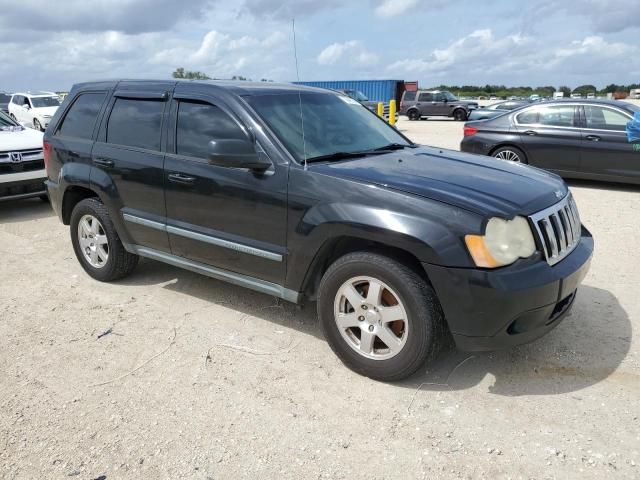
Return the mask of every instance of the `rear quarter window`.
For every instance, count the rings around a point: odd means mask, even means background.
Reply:
[[[122,98],[117,98],[110,115],[107,126],[107,142],[115,144],[159,151],[160,146],[162,118],[165,102],[153,100],[138,100]]]
[[[416,97],[416,92],[405,92],[404,94],[403,101],[414,101]]]
[[[86,139],[91,139],[101,106],[106,96],[106,92],[97,92],[95,93],[87,93],[79,95],[66,114],[57,132],[58,135]]]
[[[523,112],[517,115],[516,118],[517,123],[522,124],[537,124],[538,122],[539,113],[538,109],[531,109]]]

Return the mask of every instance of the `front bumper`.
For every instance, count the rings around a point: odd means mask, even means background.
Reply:
[[[46,194],[44,182],[47,177],[43,169],[37,171],[23,172],[0,175],[0,201],[6,201],[17,200],[26,198],[37,197]]]
[[[495,270],[452,268],[423,264],[438,296],[451,332],[458,348],[467,351],[480,351],[497,350],[533,341],[556,327],[569,312],[574,302],[578,287],[588,271],[593,251],[593,239],[590,233],[582,226],[581,240],[571,254],[553,267],[541,259],[522,260],[511,266]]]

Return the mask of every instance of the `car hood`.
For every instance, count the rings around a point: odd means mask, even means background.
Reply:
[[[33,111],[38,114],[41,115],[48,115],[52,116],[54,115],[58,108],[57,106],[52,106],[50,107],[46,107],[34,108]]]
[[[0,130],[0,151],[11,151],[33,149],[42,149],[43,143],[43,133],[29,128],[18,131],[6,131]]]
[[[415,149],[407,149],[380,155],[331,163],[311,165],[311,170],[330,175],[378,185],[382,187],[401,191],[450,204],[486,216],[496,216],[511,218],[516,215],[529,215],[556,203],[567,194],[567,187],[559,176],[526,165],[515,164],[485,156],[475,155],[429,147],[420,147]]]

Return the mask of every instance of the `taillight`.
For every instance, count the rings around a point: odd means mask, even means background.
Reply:
[[[474,127],[469,126],[465,126],[464,129],[464,135],[465,137],[475,135],[478,131],[478,129]]]
[[[50,143],[46,141],[43,141],[43,155],[45,167],[46,168],[48,174],[48,169],[50,158],[52,148]]]

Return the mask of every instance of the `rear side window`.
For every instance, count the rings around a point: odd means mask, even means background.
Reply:
[[[626,125],[631,119],[620,112],[607,108],[586,105],[584,106],[587,128],[604,130],[621,131],[625,131]]]
[[[538,107],[533,109],[529,109],[517,115],[516,119],[519,124],[538,124],[538,115],[539,111]]]
[[[83,94],[78,97],[71,106],[58,130],[58,134],[60,135],[84,139],[91,139],[96,121],[106,94],[105,92]]]
[[[239,125],[228,115],[218,107],[207,103],[186,101],[180,101],[178,107],[178,113],[176,135],[176,154],[208,159],[208,143],[215,139],[247,139],[246,135]]]
[[[422,102],[425,101],[432,101],[433,99],[433,94],[431,93],[420,93],[418,97],[418,100]]]
[[[162,116],[165,103],[161,101],[117,98],[108,121],[107,130],[107,142],[115,144],[154,150],[160,150]]]
[[[552,106],[539,109],[540,110],[538,123],[549,126],[574,127],[574,116],[575,106]]]
[[[406,101],[414,101],[416,97],[416,92],[410,92],[406,91],[404,94],[404,96],[403,100]]]

